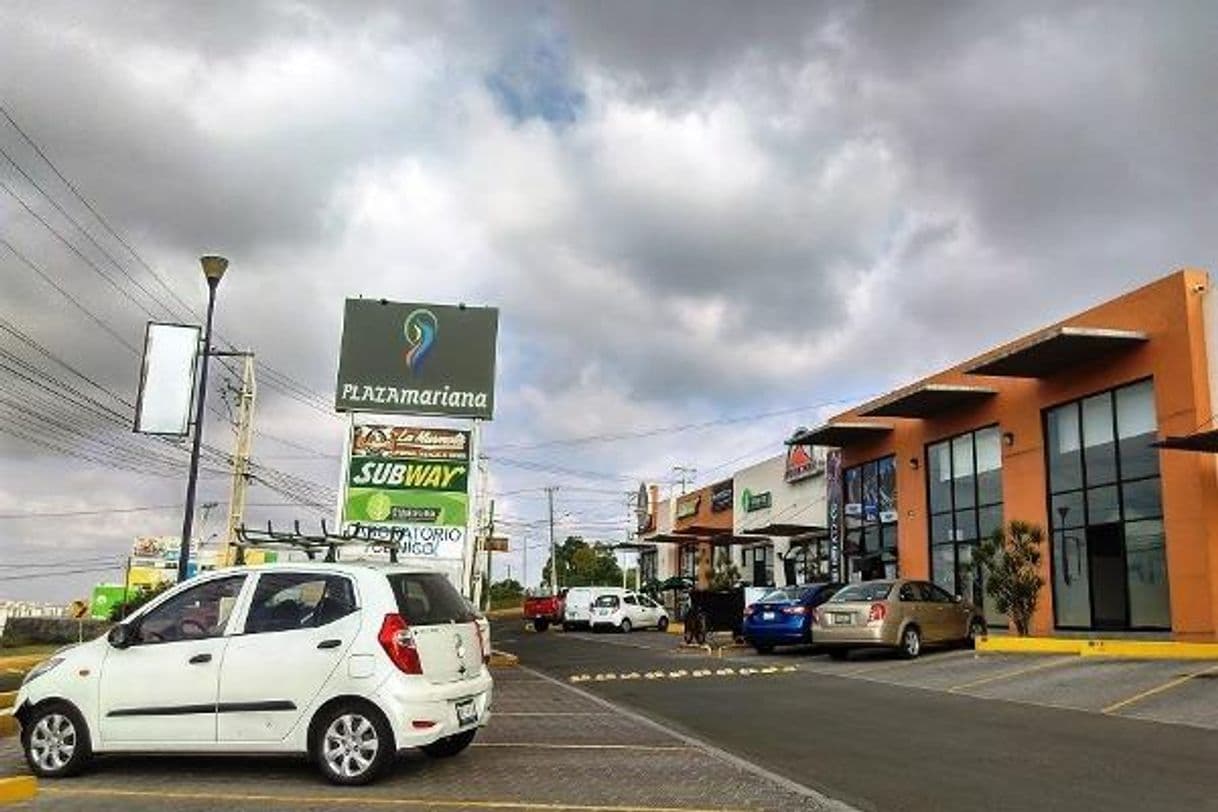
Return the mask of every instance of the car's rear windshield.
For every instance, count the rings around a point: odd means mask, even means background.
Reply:
[[[789,587],[782,589],[777,589],[770,592],[763,596],[760,602],[767,603],[776,603],[789,601],[798,599],[802,589],[797,587]]]
[[[410,625],[422,626],[458,622],[470,622],[476,619],[469,605],[451,584],[445,576],[439,573],[394,573],[387,575],[400,612]]]
[[[602,595],[597,598],[594,603],[595,606],[606,608],[616,608],[619,604],[619,597],[612,595]]]
[[[870,582],[847,586],[830,599],[830,603],[877,601],[887,599],[893,585],[891,582]]]

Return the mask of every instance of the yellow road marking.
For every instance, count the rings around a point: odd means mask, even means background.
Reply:
[[[578,812],[720,812],[724,811],[690,807],[668,807],[613,805],[587,805],[560,803],[538,803],[519,801],[467,800],[373,797],[366,794],[350,795],[293,795],[186,792],[100,788],[68,788],[55,787],[42,789],[45,794],[67,797],[96,798],[136,798],[193,801],[212,804],[221,804],[225,802],[253,802],[298,805],[308,804],[365,807],[506,809],[511,810],[574,810]]]
[[[688,751],[690,747],[682,745],[645,745],[623,744],[578,744],[523,742],[475,742],[470,746],[481,748],[523,748],[557,750],[619,750],[653,752]]]
[[[18,776],[14,777],[0,778],[0,803],[5,803],[26,801],[34,798],[38,791],[37,779],[32,776]]]
[[[1003,672],[974,680],[954,686],[948,689],[949,692],[956,692],[1001,680],[1026,674],[1065,664],[1078,662],[1076,657],[1067,657],[1062,659],[1056,659],[1030,666]]]
[[[821,673],[846,677],[859,676],[921,664],[932,664],[936,662],[945,662],[963,658],[972,652],[961,652],[954,655],[948,654],[941,654],[931,658],[922,657],[906,660],[886,661],[878,665],[870,664],[851,670],[840,672],[826,671]]]
[[[1181,685],[1193,679],[1198,676],[1218,670],[1218,665],[1214,665],[1177,678],[1153,688],[1138,693],[1125,699],[1112,704],[1103,709],[1102,713],[1109,714],[1115,711]]]

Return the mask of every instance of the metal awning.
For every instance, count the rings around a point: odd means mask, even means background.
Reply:
[[[1218,428],[1182,436],[1169,436],[1163,440],[1151,443],[1152,446],[1163,449],[1218,454]]]
[[[787,445],[808,445],[841,448],[876,439],[894,430],[891,425],[879,423],[851,422],[840,422],[823,425],[817,428],[799,432],[787,441]]]
[[[758,539],[742,536],[737,536],[725,531],[717,531],[713,533],[689,532],[682,532],[652,536],[648,540],[657,543],[664,543],[691,546],[705,543],[715,547],[724,547],[738,544],[755,543]]]
[[[793,537],[807,535],[822,535],[827,537],[829,531],[825,527],[810,525],[790,523],[772,523],[761,527],[743,530],[742,533],[747,536]]]
[[[616,551],[624,551],[628,552],[632,551],[639,552],[657,550],[655,542],[645,541],[639,542],[616,542],[610,545],[610,548]]]
[[[986,357],[966,369],[967,374],[1011,377],[1046,378],[1068,369],[1097,359],[1107,355],[1141,345],[1149,339],[1145,332],[1114,329],[1063,326],[1044,331],[1012,347]]]
[[[914,388],[900,391],[884,397],[863,408],[858,414],[868,417],[928,418],[946,411],[978,403],[994,396],[997,392],[991,387],[939,384],[924,384]]]

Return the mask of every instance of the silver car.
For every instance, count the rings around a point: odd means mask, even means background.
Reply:
[[[817,609],[813,616],[813,637],[817,644],[827,649],[831,657],[844,660],[852,648],[877,647],[897,649],[905,658],[916,658],[925,644],[964,643],[986,634],[986,625],[983,616],[972,604],[950,594],[937,585],[925,581],[898,579],[857,583],[845,587]]]

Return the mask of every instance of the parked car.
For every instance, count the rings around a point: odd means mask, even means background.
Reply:
[[[52,779],[81,771],[96,753],[306,753],[326,778],[337,784],[370,783],[405,748],[417,747],[433,757],[451,757],[468,747],[489,717],[492,694],[488,638],[468,604],[443,574],[410,567],[344,564],[285,564],[222,570],[192,578],[155,599],[103,637],[57,653],[28,673],[14,701],[24,753],[32,773]]]
[[[593,631],[612,628],[627,634],[635,628],[655,628],[660,631],[665,631],[669,624],[668,612],[650,597],[627,590],[615,588],[603,590],[593,602],[591,624]]]
[[[565,600],[567,590],[562,590],[556,595],[544,594],[525,597],[523,605],[523,615],[526,622],[531,623],[537,632],[545,632],[552,623],[559,623],[563,621]]]
[[[744,608],[742,634],[746,642],[760,653],[769,653],[778,645],[814,644],[812,625],[814,609],[825,602],[844,586],[840,583],[819,583],[800,586],[785,587],[773,590],[754,603]]]
[[[570,630],[590,627],[592,618],[592,605],[598,595],[609,588],[603,587],[569,587],[566,592],[563,613],[563,630]]]
[[[844,660],[851,648],[880,647],[897,649],[905,658],[917,658],[925,644],[970,642],[986,633],[985,619],[973,605],[929,582],[899,579],[866,582],[848,585],[814,611],[812,632],[817,644],[828,648],[831,656]]]

